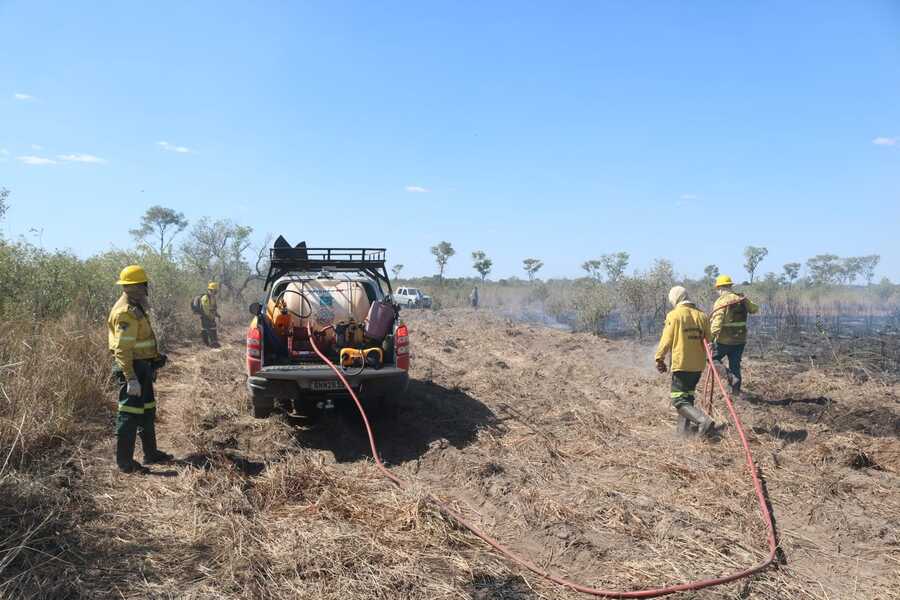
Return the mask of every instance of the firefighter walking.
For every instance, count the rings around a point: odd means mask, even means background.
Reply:
[[[716,280],[716,289],[719,295],[714,305],[711,315],[711,333],[714,344],[713,358],[720,373],[726,375],[731,387],[731,391],[734,396],[740,396],[742,383],[741,362],[747,339],[747,323],[748,315],[758,313],[759,307],[743,295],[734,292],[732,278],[726,275],[721,275]],[[726,371],[722,362],[727,357],[728,367]]]
[[[696,425],[700,434],[705,436],[714,426],[713,420],[701,410],[694,406],[695,390],[705,367],[707,359],[703,341],[710,336],[710,319],[688,297],[687,291],[682,286],[675,286],[670,290],[668,298],[673,308],[666,316],[664,329],[655,356],[657,370],[662,373],[667,372],[668,368],[665,361],[667,355],[671,354],[671,366],[672,376],[670,394],[671,405],[677,410],[679,417],[677,431],[683,435],[689,432],[691,423]]]
[[[216,348],[219,347],[217,328],[217,321],[220,317],[217,307],[217,294],[220,286],[217,282],[209,282],[206,293],[199,297],[199,309],[201,332],[204,343],[208,346]]]
[[[148,315],[149,305],[148,278],[143,268],[137,265],[131,265],[122,270],[117,284],[122,286],[124,292],[111,309],[108,319],[108,344],[114,360],[113,372],[119,383],[118,411],[116,425],[116,460],[119,470],[126,473],[144,473],[149,470],[133,458],[137,436],[140,436],[145,464],[169,461],[173,456],[157,449],[155,425],[156,405],[154,386],[157,370],[166,365],[166,356],[159,353],[155,336]]]

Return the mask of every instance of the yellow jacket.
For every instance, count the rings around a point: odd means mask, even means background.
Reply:
[[[747,335],[747,314],[756,314],[760,307],[739,293],[727,292],[716,299],[711,317],[711,327],[712,339],[720,343],[733,345],[746,343]]]
[[[706,352],[703,345],[703,338],[710,339],[710,323],[708,317],[692,303],[684,301],[667,314],[664,329],[656,353],[656,360],[664,360],[667,354],[671,351],[672,356],[671,371],[702,372],[706,364]]]
[[[157,342],[148,317],[141,307],[129,304],[127,296],[123,293],[110,312],[108,319],[108,343],[116,364],[123,372],[127,379],[135,378],[133,359],[153,360],[159,357]]]
[[[218,317],[217,306],[217,299],[208,293],[202,295],[200,300],[201,308],[205,317],[211,320]]]

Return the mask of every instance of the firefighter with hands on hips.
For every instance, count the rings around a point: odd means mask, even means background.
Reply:
[[[158,450],[155,427],[156,405],[154,386],[157,371],[167,363],[167,357],[159,352],[156,338],[149,319],[149,281],[145,271],[140,265],[130,265],[122,270],[117,284],[122,286],[124,292],[110,311],[108,319],[108,344],[114,360],[114,374],[119,383],[119,393],[116,432],[116,460],[119,470],[125,473],[145,473],[149,470],[133,458],[137,435],[140,436],[145,464],[164,462],[172,460],[172,455]]]

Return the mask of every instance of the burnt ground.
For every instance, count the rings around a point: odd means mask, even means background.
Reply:
[[[590,585],[614,589],[636,589],[726,574],[759,562],[766,554],[765,534],[737,438],[717,398],[715,417],[724,424],[714,441],[674,437],[675,414],[668,405],[668,379],[654,372],[651,345],[513,323],[489,313],[450,309],[442,312],[406,311],[414,348],[411,386],[407,397],[373,421],[383,458],[413,488],[398,491],[375,472],[358,416],[345,405],[311,423],[282,414],[258,421],[247,415],[242,360],[242,329],[236,326],[222,350],[188,346],[178,351],[159,381],[161,445],[180,459],[145,477],[123,476],[114,471],[112,440],[77,452],[70,462],[78,473],[70,478],[72,522],[65,525],[68,565],[35,565],[68,578],[54,597],[129,598],[448,598],[505,599],[582,597],[514,567],[430,507],[423,496],[430,491],[453,503],[475,522],[533,561]],[[774,510],[782,552],[779,566],[742,582],[674,597],[778,599],[900,598],[900,388],[871,379],[858,385],[837,375],[750,356],[745,386],[753,395],[737,403]]]

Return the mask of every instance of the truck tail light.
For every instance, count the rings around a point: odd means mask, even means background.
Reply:
[[[408,327],[404,324],[400,324],[395,331],[395,343],[396,361],[397,367],[407,371],[410,367],[409,342],[409,336]]]
[[[262,338],[260,329],[255,326],[251,326],[248,331],[246,341],[246,359],[248,375],[252,376],[260,370],[262,361]]]

